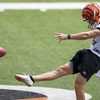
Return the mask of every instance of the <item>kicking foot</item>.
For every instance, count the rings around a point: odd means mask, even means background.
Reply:
[[[28,86],[32,86],[35,81],[34,80],[31,75],[27,75],[17,74],[15,76],[16,80],[17,80],[24,83]]]

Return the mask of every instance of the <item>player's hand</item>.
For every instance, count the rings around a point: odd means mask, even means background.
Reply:
[[[63,33],[58,33],[60,32],[57,33],[56,31],[55,36],[58,40],[60,42],[62,42],[62,40],[66,40],[67,39],[67,35]]]

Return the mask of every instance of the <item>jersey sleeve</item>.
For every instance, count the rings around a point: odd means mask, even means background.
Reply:
[[[99,29],[100,31],[100,24],[96,26],[96,29]]]

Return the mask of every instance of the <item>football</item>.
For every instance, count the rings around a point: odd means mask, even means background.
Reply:
[[[0,57],[3,57],[6,53],[6,49],[1,47],[0,48]]]

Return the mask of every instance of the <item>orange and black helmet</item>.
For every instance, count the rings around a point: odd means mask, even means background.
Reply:
[[[92,3],[93,4],[89,4],[85,6],[82,10],[82,19],[84,20],[91,21],[98,22],[100,17],[100,6],[96,4]]]

